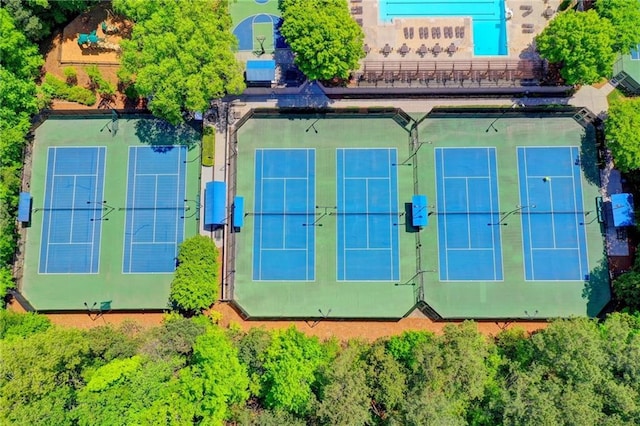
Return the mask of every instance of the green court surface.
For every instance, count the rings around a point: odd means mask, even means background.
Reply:
[[[229,3],[229,11],[233,21],[234,26],[238,24],[245,19],[251,16],[261,14],[268,14],[280,16],[280,12],[278,8],[278,0],[269,0],[261,2],[258,2],[254,0],[236,0]]]
[[[126,216],[129,151],[130,147],[157,147],[157,153],[169,145],[186,145],[186,180],[185,199],[194,200],[199,199],[200,131],[188,126],[176,128],[162,121],[144,116],[122,116],[114,122],[111,115],[99,116],[52,116],[36,129],[32,160],[30,187],[33,202],[32,221],[27,231],[24,265],[20,282],[20,291],[35,309],[44,311],[100,309],[105,310],[158,310],[167,308],[170,284],[173,277],[173,273],[123,273],[123,255],[125,248],[125,224]],[[49,147],[99,147],[106,147],[103,201],[114,209],[103,209],[98,273],[39,273],[40,252],[45,212],[43,211]],[[184,237],[188,238],[198,232],[199,206],[196,201],[185,201]]]
[[[594,135],[592,129],[586,130],[568,116],[533,115],[511,117],[498,112],[491,114],[431,114],[419,122],[416,133],[410,131],[411,125],[389,115],[343,114],[295,116],[256,114],[237,130],[238,153],[235,195],[245,197],[244,226],[233,235],[235,239],[233,299],[248,316],[254,318],[401,318],[418,306],[426,306],[443,318],[505,319],[510,318],[537,319],[578,315],[596,316],[610,299],[608,275],[602,237],[594,209],[599,185]],[[415,193],[428,195],[429,223],[419,231],[405,223],[408,215],[401,215],[398,225],[400,274],[398,280],[376,281],[340,281],[337,275],[339,243],[338,216],[324,213],[336,206],[339,192],[336,176],[338,165],[336,153],[339,148],[392,148],[397,150],[397,165],[398,203],[403,212]],[[581,161],[580,171],[584,209],[587,213],[584,223],[589,272],[585,279],[570,281],[527,281],[525,277],[522,216],[517,210],[521,202],[517,154],[517,147],[551,146],[578,147]],[[502,255],[502,278],[498,280],[440,281],[438,214],[434,211],[437,197],[437,180],[435,166],[436,148],[495,148]],[[315,227],[315,275],[311,281],[254,281],[255,234],[256,216],[249,213],[256,210],[256,149],[312,149],[315,153],[315,216],[322,227]]]
[[[253,50],[259,52],[263,47],[265,51],[274,51],[273,28],[273,23],[253,23],[254,44]],[[259,40],[264,40],[261,45]]]

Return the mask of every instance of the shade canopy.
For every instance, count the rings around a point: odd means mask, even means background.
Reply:
[[[629,193],[621,193],[619,194],[615,194],[611,196],[611,200],[613,215],[614,226],[617,227],[633,226],[635,223],[635,218],[633,200],[633,195]]]
[[[250,82],[271,82],[275,81],[275,74],[276,64],[274,60],[247,60],[246,76],[246,80]]]

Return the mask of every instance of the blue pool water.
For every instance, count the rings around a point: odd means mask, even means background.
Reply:
[[[380,18],[382,22],[389,22],[395,18],[444,17],[472,17],[473,32],[474,54],[478,56],[508,55],[507,43],[505,9],[505,0],[380,0],[379,5]]]

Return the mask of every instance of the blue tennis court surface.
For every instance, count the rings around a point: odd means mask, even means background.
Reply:
[[[382,149],[337,149],[337,213],[338,217],[337,254],[337,280],[342,281],[390,281],[399,279],[398,212],[398,196],[397,165],[397,153],[395,147]]]
[[[636,49],[632,49],[631,52],[631,58],[634,60],[640,60],[640,44],[639,44]]]
[[[255,219],[253,249],[253,281],[315,281],[315,149],[257,149],[255,155],[255,196],[254,215]]]
[[[106,147],[48,147],[48,153],[43,214],[43,220],[39,270],[40,274],[67,273],[98,273],[102,222],[102,209]]]
[[[521,205],[529,207],[522,210],[522,225],[524,252],[525,274],[526,280],[542,281],[547,280],[585,280],[589,274],[584,217],[581,171],[578,147],[517,147],[520,184],[520,195]]]
[[[123,263],[123,273],[171,273],[175,270],[178,245],[184,240],[184,218],[186,166],[185,162],[187,151],[186,146],[141,147],[132,145],[129,150],[126,214]]]
[[[496,148],[435,148],[438,224],[439,264],[440,281],[495,281],[503,279],[503,274],[500,221],[496,161]]]

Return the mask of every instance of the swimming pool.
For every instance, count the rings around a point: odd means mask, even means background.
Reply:
[[[473,25],[473,34],[474,54],[478,56],[508,55],[506,27],[505,6],[505,0],[379,0],[380,21],[389,22],[395,18],[442,17],[471,17]]]

